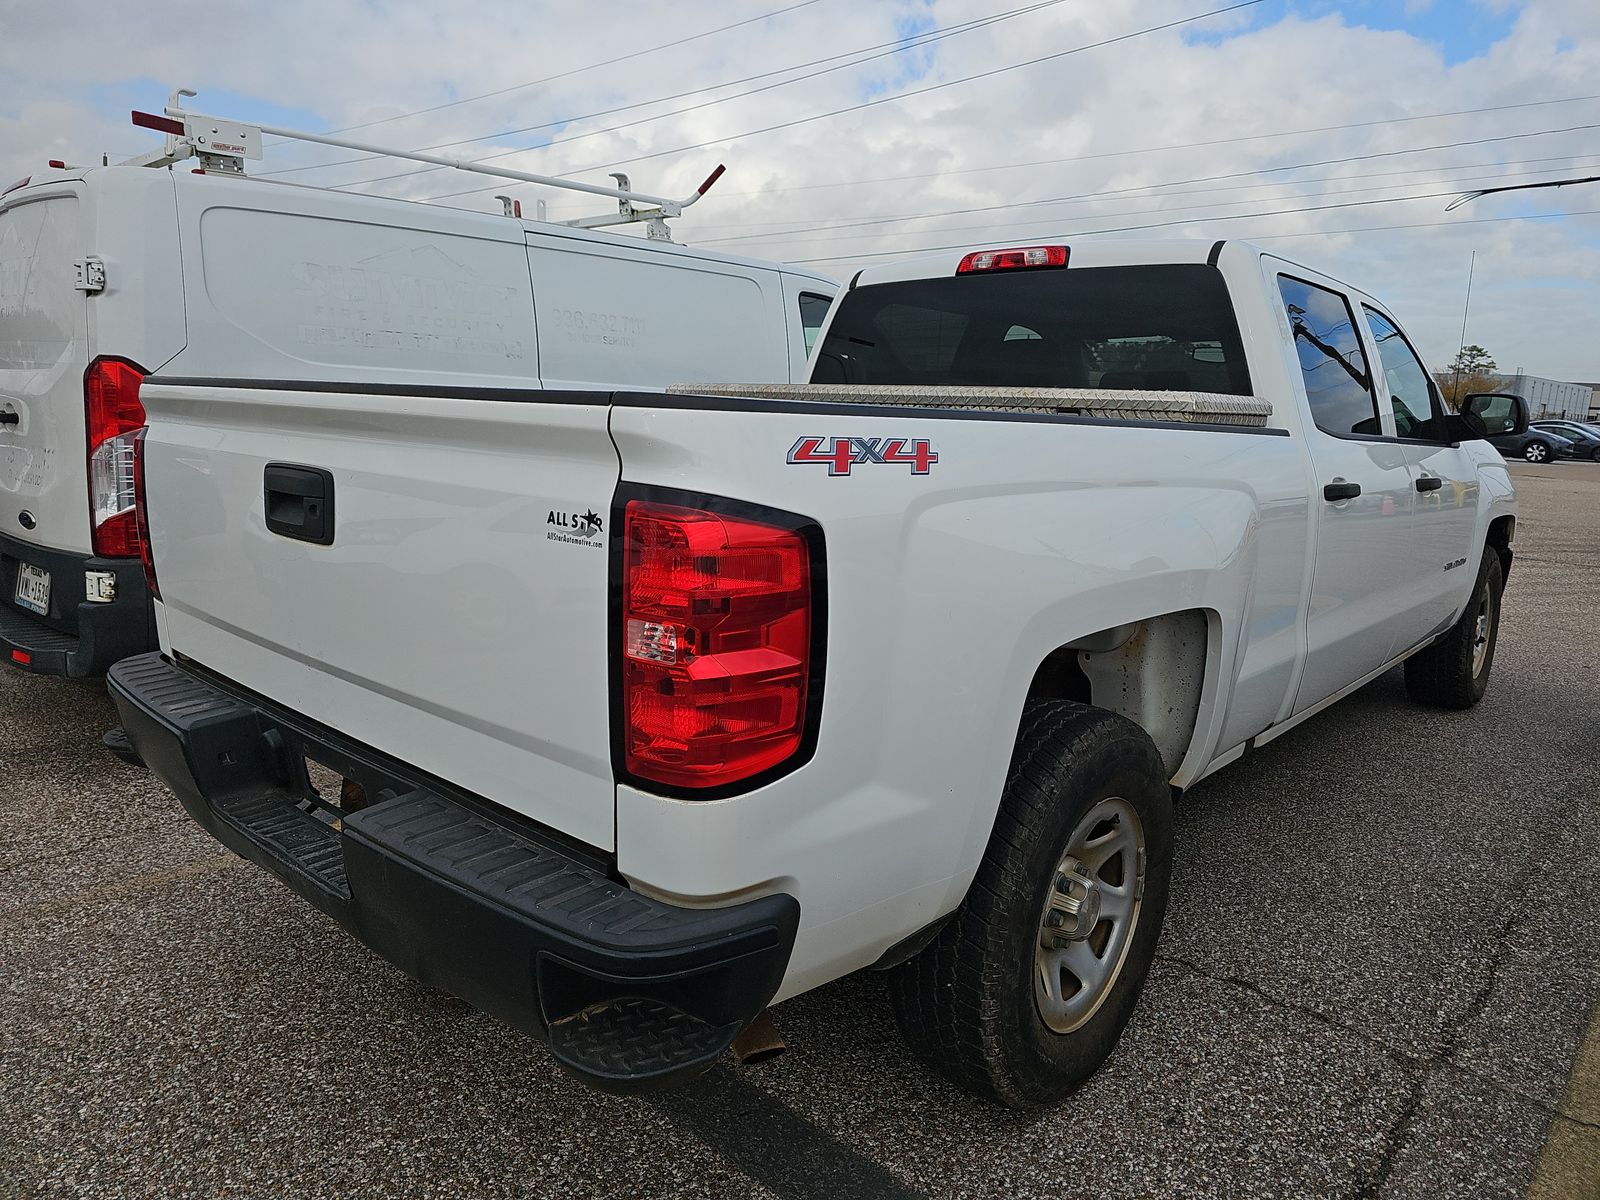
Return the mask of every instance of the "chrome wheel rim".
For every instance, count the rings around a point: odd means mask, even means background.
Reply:
[[[1534,443],[1527,446],[1526,455],[1529,461],[1536,462],[1542,462],[1546,457],[1545,447],[1540,443]]]
[[[1480,676],[1487,660],[1490,638],[1493,622],[1493,599],[1486,582],[1478,598],[1474,623],[1474,638],[1472,652],[1472,674],[1475,679]]]
[[[1046,1026],[1058,1034],[1072,1033],[1092,1018],[1110,993],[1129,951],[1140,916],[1146,869],[1145,834],[1136,810],[1125,798],[1108,797],[1095,804],[1075,827],[1051,881],[1039,923],[1034,978],[1035,1003]]]

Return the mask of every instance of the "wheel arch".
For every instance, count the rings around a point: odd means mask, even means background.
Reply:
[[[1502,579],[1508,578],[1513,558],[1512,543],[1514,539],[1516,519],[1514,515],[1508,514],[1491,519],[1486,534],[1486,545],[1495,550],[1501,561]]]
[[[1035,671],[1024,702],[1049,698],[1073,700],[1122,715],[1141,727],[1155,744],[1171,779],[1183,774],[1186,763],[1200,752],[1207,709],[1213,708],[1220,677],[1220,614],[1208,609],[1190,608],[1158,614],[1079,636],[1051,650]]]

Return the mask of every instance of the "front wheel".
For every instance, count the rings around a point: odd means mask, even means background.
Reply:
[[[1475,705],[1485,694],[1496,648],[1504,576],[1499,554],[1491,547],[1485,548],[1473,594],[1457,623],[1439,642],[1405,660],[1406,689],[1413,700],[1442,708],[1465,709]]]
[[[1552,456],[1551,448],[1548,443],[1540,441],[1534,441],[1527,444],[1524,449],[1524,458],[1531,463],[1543,463],[1548,461]]]
[[[891,974],[890,989],[898,1025],[913,1050],[943,1076],[1011,1107],[1022,1108],[1058,1100],[1088,1079],[1114,1048],[1136,1004],[1154,955],[1166,906],[1172,842],[1171,793],[1159,753],[1145,732],[1121,716],[1073,701],[1031,701],[1024,715],[994,831],[966,900],[931,945]]]

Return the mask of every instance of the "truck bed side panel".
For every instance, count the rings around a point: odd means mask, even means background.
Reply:
[[[1052,650],[1079,637],[1146,616],[1199,608],[1213,617],[1199,727],[1182,773],[1193,777],[1214,752],[1231,705],[1267,725],[1285,701],[1297,653],[1306,506],[1299,445],[1287,435],[1039,420],[970,419],[921,413],[729,402],[721,412],[654,406],[644,397],[614,409],[612,429],[629,482],[698,489],[798,512],[819,521],[827,541],[828,645],[820,734],[815,757],[801,769],[751,794],[711,804],[666,800],[623,785],[618,792],[618,867],[638,884],[672,896],[785,889],[800,898],[803,926],[783,995],[871,962],[890,942],[951,909],[965,891],[992,826],[1025,696],[1037,667]],[[939,459],[920,477],[904,462],[863,462],[836,476],[821,462],[786,463],[790,448],[809,437],[925,438]],[[1245,627],[1259,640],[1241,655]]]

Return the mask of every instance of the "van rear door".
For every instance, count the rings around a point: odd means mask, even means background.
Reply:
[[[88,363],[87,294],[75,287],[74,261],[82,257],[88,242],[82,227],[81,184],[68,183],[12,195],[0,210],[0,533],[24,543],[81,554],[90,552],[84,451],[84,373]],[[7,589],[0,602],[14,601],[16,563],[7,561],[1,581]]]

